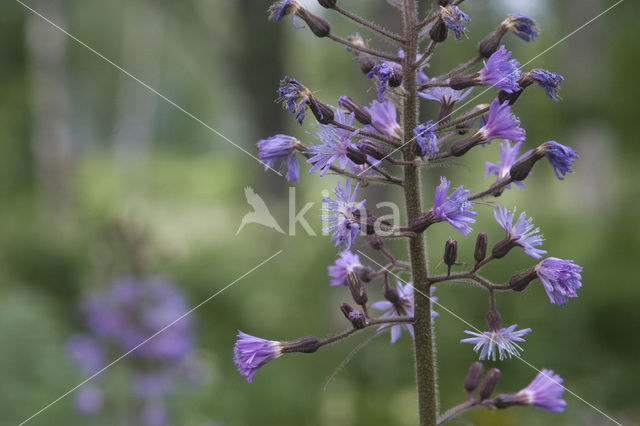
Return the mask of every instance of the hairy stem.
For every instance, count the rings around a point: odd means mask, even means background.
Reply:
[[[354,50],[369,54],[377,57],[400,63],[402,59],[396,56],[364,47],[359,46],[352,43],[344,39],[339,37],[332,34],[328,34],[328,38],[339,43],[344,45]]]
[[[478,405],[480,402],[473,400],[469,400],[459,405],[454,407],[449,410],[438,419],[437,425],[441,425],[450,420],[456,417],[466,411]]]
[[[404,38],[375,24],[360,17],[336,5],[332,8],[339,13],[359,24],[376,32],[381,35],[389,38],[397,42],[403,43],[405,41]]]
[[[424,232],[409,238],[409,248],[414,288],[414,322],[415,338],[414,343],[416,376],[419,411],[419,426],[435,426],[437,418],[437,397],[435,359],[433,343],[433,332],[431,319],[430,286],[428,282],[428,267]],[[403,101],[403,120],[405,144],[402,149],[404,161],[412,161],[416,158],[410,142],[413,129],[418,125],[419,108],[415,61],[418,47],[418,31],[416,0],[404,0],[404,26],[406,42],[405,56],[403,62],[403,81],[407,93]],[[420,182],[420,168],[413,166],[404,167],[405,181],[404,191],[408,222],[410,223],[422,214],[422,206]]]

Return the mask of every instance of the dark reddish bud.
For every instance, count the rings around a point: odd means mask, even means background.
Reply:
[[[487,311],[486,317],[490,332],[491,331],[496,331],[501,329],[501,316],[500,314],[497,310],[493,309],[488,312]]]
[[[445,41],[448,35],[448,29],[443,19],[439,17],[430,29],[429,34],[431,40],[437,43],[441,43]]]
[[[338,101],[338,105],[350,112],[354,113],[356,120],[365,125],[371,124],[371,116],[368,111],[367,111],[350,98],[346,96],[341,96]]]
[[[347,152],[346,154],[348,158],[356,164],[359,165],[366,164],[367,162],[367,157],[365,154],[349,145],[347,148]]]
[[[384,246],[384,242],[382,238],[378,235],[376,234],[366,235],[366,240],[370,247],[375,250],[379,250]]]
[[[478,47],[478,51],[479,55],[483,58],[488,58],[497,51],[500,45],[502,37],[506,34],[507,30],[502,23],[496,30],[479,43]]]
[[[481,385],[479,395],[481,400],[486,400],[492,395],[496,388],[501,375],[500,371],[496,368],[492,368],[486,375]]]
[[[464,387],[466,391],[470,393],[474,391],[478,386],[480,382],[481,376],[484,370],[483,364],[479,362],[474,362],[470,367],[469,371],[464,383]]]
[[[492,256],[498,259],[503,257],[516,245],[512,240],[507,238],[501,241],[494,246],[492,250]]]
[[[365,154],[371,156],[377,160],[381,160],[388,157],[388,152],[379,144],[373,141],[366,139],[361,139],[357,144],[358,149]]]
[[[322,18],[311,13],[307,10],[301,7],[296,11],[296,15],[306,22],[313,34],[319,37],[327,37],[330,33],[330,26],[328,22]]]
[[[510,278],[509,283],[510,288],[516,291],[522,291],[534,280],[538,277],[535,268],[531,268],[531,269],[515,274]]]
[[[393,88],[398,87],[401,85],[403,80],[402,67],[398,65],[399,66],[392,66],[393,72],[393,76],[389,79],[388,84],[388,85]]]
[[[348,316],[349,321],[350,321],[355,329],[361,329],[365,327],[366,325],[366,318],[364,314],[361,310],[353,310]]]
[[[449,271],[451,266],[455,265],[457,258],[457,241],[453,239],[449,239],[446,243],[443,258],[443,262],[449,267]]]
[[[349,315],[353,310],[353,308],[347,303],[341,303],[340,306],[340,308],[345,317],[345,318],[349,319]]]
[[[353,299],[358,305],[364,305],[368,302],[368,297],[364,287],[358,275],[355,271],[350,271],[347,275],[347,284]]]
[[[337,0],[318,0],[318,2],[322,7],[330,9],[335,8],[336,4],[337,4]]]
[[[488,242],[488,236],[484,233],[479,233],[477,237],[476,242],[474,253],[474,258],[477,264],[482,261],[486,258]]]

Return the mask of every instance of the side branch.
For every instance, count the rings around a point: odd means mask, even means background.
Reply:
[[[402,58],[386,53],[378,51],[357,45],[337,36],[330,33],[327,37],[354,50],[391,61],[401,64]]]
[[[335,11],[341,14],[355,22],[383,36],[402,44],[404,44],[406,40],[401,36],[385,29],[352,13],[344,9],[337,5],[336,4],[333,8]]]

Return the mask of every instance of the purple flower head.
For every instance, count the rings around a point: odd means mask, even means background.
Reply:
[[[367,77],[371,78],[376,77],[378,78],[380,85],[378,92],[378,100],[383,103],[384,99],[384,92],[386,89],[389,81],[393,78],[394,74],[394,70],[391,64],[387,62],[384,62],[377,64],[367,73]]]
[[[412,282],[404,284],[398,280],[395,291],[398,296],[398,302],[395,304],[388,300],[371,303],[372,309],[387,311],[380,318],[410,317],[414,315],[414,290]],[[400,338],[403,327],[414,337],[414,332],[413,325],[408,323],[401,324],[386,324],[379,327],[377,331],[379,333],[390,327],[391,331],[391,343],[393,344]],[[435,311],[431,310],[432,320],[440,315]],[[438,297],[430,296],[431,303],[437,302]],[[431,292],[435,291],[435,287],[431,287]]]
[[[530,78],[537,82],[539,86],[543,88],[549,97],[556,101],[560,100],[558,96],[559,94],[560,84],[564,81],[564,77],[562,75],[542,69],[534,69],[527,74]]]
[[[309,152],[313,155],[307,161],[307,163],[313,164],[308,174],[312,174],[320,170],[320,175],[323,176],[330,168],[337,159],[339,162],[340,168],[344,170],[351,161],[347,156],[347,150],[350,145],[353,134],[347,130],[328,125],[320,124],[316,133],[315,138],[322,142],[322,145],[312,145]],[[352,126],[354,119],[354,114],[352,113],[347,116],[342,110],[338,109],[335,114],[335,118],[336,122]]]
[[[566,401],[560,399],[565,389],[562,385],[563,379],[551,370],[543,369],[541,371],[528,386],[518,392],[515,396],[520,398],[523,404],[532,405],[545,410],[555,412],[563,412],[567,405]]]
[[[490,141],[494,139],[507,139],[516,142],[523,142],[525,139],[525,130],[519,127],[520,121],[512,114],[511,109],[507,101],[501,104],[497,98],[491,103],[488,117],[486,123],[480,128],[476,134],[484,141]]]
[[[419,156],[423,157],[433,153],[437,153],[439,150],[437,137],[435,133],[437,126],[434,122],[430,120],[420,125],[413,130],[417,146],[419,149]]]
[[[333,286],[346,285],[347,276],[350,271],[358,271],[363,267],[357,254],[354,254],[348,250],[343,250],[340,254],[338,258],[333,265],[328,266],[328,275],[332,278],[329,285]]]
[[[391,102],[387,101],[381,102],[373,101],[370,106],[365,108],[371,116],[372,122],[371,126],[366,126],[370,130],[387,136],[401,138],[403,134],[402,130],[397,120],[397,113],[395,105]]]
[[[554,141],[550,141],[545,143],[538,149],[542,150],[552,166],[558,179],[563,180],[565,175],[572,172],[571,166],[579,156],[577,152],[569,147],[560,144]]]
[[[269,16],[269,20],[277,24],[283,17],[288,15],[292,15],[292,22],[294,27],[298,29],[303,28],[303,26],[297,26],[295,20],[295,15],[298,10],[301,6],[296,1],[292,0],[286,0],[273,3],[268,9]]]
[[[449,87],[434,87],[418,93],[420,97],[438,102],[442,105],[447,106],[452,106],[463,100],[472,92],[473,88],[470,88],[466,90],[456,90]]]
[[[366,200],[356,202],[357,193],[359,188],[359,184],[356,185],[352,193],[350,180],[348,178],[345,183],[344,187],[339,183],[335,190],[336,199],[324,198],[323,202],[326,206],[322,209],[324,213],[321,217],[322,221],[328,224],[323,230],[324,234],[333,233],[331,242],[335,242],[335,246],[342,246],[346,244],[346,248],[349,249],[353,240],[355,239],[360,229],[360,222],[356,217],[362,208]]]
[[[305,117],[306,107],[309,102],[316,102],[312,95],[311,91],[306,87],[293,78],[287,76],[282,80],[280,82],[280,88],[276,91],[279,96],[278,101],[282,102],[283,106],[288,110],[290,114],[294,115],[299,124],[302,124]]]
[[[505,46],[501,45],[499,49],[490,56],[485,66],[477,75],[480,84],[494,86],[508,93],[512,93],[521,89],[518,83],[521,73],[519,69],[520,63],[514,59],[508,60],[512,53],[506,50]]]
[[[234,347],[234,362],[240,374],[246,378],[250,384],[259,368],[268,362],[282,355],[282,348],[280,342],[266,340],[238,331],[237,335],[238,339]]]
[[[431,210],[434,216],[442,221],[446,221],[454,227],[454,228],[466,236],[473,230],[467,223],[475,223],[474,217],[478,214],[469,209],[473,208],[474,203],[468,199],[470,191],[464,189],[462,185],[457,188],[450,196],[447,196],[451,182],[444,177],[441,177],[441,184],[436,188],[434,205]]]
[[[75,407],[80,413],[87,414],[93,414],[99,411],[102,407],[104,399],[104,395],[102,390],[96,386],[89,384],[79,389],[75,397]]]
[[[463,34],[466,34],[466,24],[470,23],[471,21],[470,17],[459,9],[457,6],[448,6],[446,7],[441,7],[441,17],[448,29],[454,32],[457,40],[459,40]]]
[[[492,174],[496,175],[498,181],[510,178],[510,170],[513,165],[518,159],[518,155],[522,142],[518,142],[512,147],[509,141],[504,141],[500,146],[500,161],[497,165],[491,162],[485,162],[485,179]],[[521,182],[517,181],[513,183],[519,188],[524,189],[525,187]],[[511,184],[506,186],[507,190],[511,188]]]
[[[106,355],[101,345],[94,337],[83,334],[75,334],[70,337],[67,342],[67,354],[85,374],[92,374],[101,369],[106,363]]]
[[[140,415],[140,419],[142,423],[146,426],[161,426],[165,425],[167,421],[168,415],[167,411],[165,407],[161,402],[157,401],[149,401],[143,406],[142,411]]]
[[[500,361],[507,357],[518,356],[523,349],[515,342],[524,342],[522,336],[530,332],[530,328],[515,330],[518,324],[514,324],[509,327],[491,331],[487,331],[479,333],[466,330],[464,332],[474,337],[462,339],[460,343],[469,343],[474,344],[474,351],[480,354],[479,359],[481,360],[490,359],[495,361],[498,354]]]
[[[540,262],[535,268],[537,274],[542,283],[551,303],[561,306],[566,304],[566,297],[574,298],[578,297],[577,290],[583,287],[581,281],[582,278],[581,273],[583,268],[575,263],[571,260],[565,260],[553,257],[550,257]]]
[[[539,28],[534,20],[522,14],[510,14],[504,22],[506,28],[514,33],[515,35],[528,42],[533,41],[539,34]]]
[[[280,170],[284,169],[285,163],[287,168],[286,177],[288,181],[298,181],[299,177],[299,166],[296,157],[296,147],[301,144],[293,137],[281,134],[279,134],[269,138],[261,140],[257,144],[259,152],[259,158],[265,165],[265,172],[269,167],[273,168],[278,161],[282,160]]]
[[[517,245],[523,248],[525,253],[537,259],[541,258],[543,254],[547,254],[545,250],[538,249],[534,248],[543,244],[544,238],[540,233],[540,229],[534,226],[532,218],[527,219],[525,211],[522,213],[514,226],[513,222],[515,215],[516,209],[514,208],[513,212],[509,211],[505,206],[498,205],[494,212],[494,217],[497,221],[507,233],[507,238]]]

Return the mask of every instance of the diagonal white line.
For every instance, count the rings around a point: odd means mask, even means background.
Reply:
[[[22,426],[61,400],[117,363],[177,323],[214,298],[247,276],[277,256],[283,252],[282,249],[277,252],[248,271],[194,307],[137,345],[111,362],[107,365],[51,402],[17,425]]]
[[[599,18],[623,2],[625,0],[618,0],[617,2],[606,9],[602,12],[591,19],[544,50],[520,66],[518,69],[520,69],[534,61],[574,35]],[[445,120],[452,116],[452,115],[484,94],[493,89],[493,86],[489,86],[481,92],[452,110],[449,114],[430,126],[428,130],[432,129]],[[379,161],[383,161],[384,160],[407,145],[415,140],[419,136],[417,135],[390,152]],[[357,175],[360,176],[372,168],[372,166],[369,166]],[[503,77],[500,81],[503,81],[507,77]]]
[[[482,334],[482,331],[472,324],[429,296],[417,289],[411,284],[401,278],[390,270],[359,249],[358,252],[374,263],[405,284],[411,286],[414,290],[430,300],[434,304],[443,309],[456,318],[477,332]],[[617,425],[622,426],[622,424],[615,420],[604,412],[575,393],[560,383],[548,376],[547,377],[560,386],[572,395],[611,421]],[[513,356],[540,374],[542,371],[518,355]]]
[[[280,176],[284,176],[279,172],[234,142],[214,128],[200,119],[154,88],[126,70],[108,58],[61,27],[40,13],[24,3],[20,0],[14,0],[19,4],[57,29],[82,46],[86,48],[99,57],[138,83],[151,92],[155,94],[177,109],[185,114],[206,128],[234,146]]]

